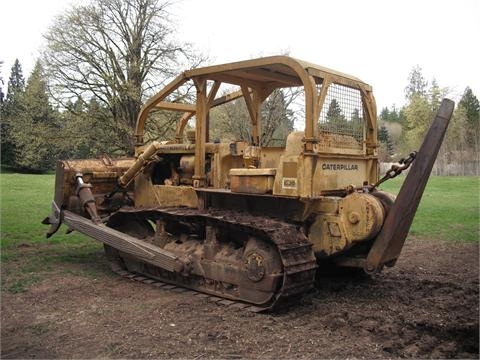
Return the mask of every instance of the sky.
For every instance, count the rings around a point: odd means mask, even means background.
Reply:
[[[405,104],[404,89],[408,82],[408,75],[414,66],[420,66],[424,77],[430,82],[434,77],[439,86],[450,88],[449,96],[457,102],[468,85],[480,99],[480,0],[262,0],[177,0],[170,9],[175,24],[177,40],[188,42],[210,57],[212,64],[216,64],[287,53],[293,57],[353,75],[372,85],[379,109],[393,106],[400,107]],[[16,58],[20,61],[26,79],[29,75],[44,43],[42,37],[56,16],[82,0],[0,0],[0,59],[3,63],[1,75],[5,84],[3,88],[5,93],[11,68]]]

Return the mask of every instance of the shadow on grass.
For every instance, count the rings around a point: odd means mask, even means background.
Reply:
[[[29,174],[54,174],[55,170],[51,169],[47,170],[39,170],[24,168],[20,168],[2,164],[1,166],[0,164],[0,173],[5,174],[10,174],[15,173],[28,175]]]

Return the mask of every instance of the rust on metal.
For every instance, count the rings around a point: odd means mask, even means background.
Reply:
[[[43,222],[50,225],[47,236],[53,235],[62,223],[103,243],[113,271],[137,281],[187,294],[205,293],[213,302],[260,311],[292,303],[313,287],[318,262],[360,268],[373,272],[393,263],[398,257],[443,137],[453,106],[451,101],[444,102],[418,154],[412,153],[379,180],[376,106],[371,86],[354,76],[286,56],[274,56],[188,70],[183,72],[145,103],[138,117],[135,132],[135,158],[114,159],[104,156],[98,159],[58,161],[52,214]],[[303,100],[304,128],[287,135],[283,146],[263,146],[262,124],[265,120],[262,107],[273,93],[285,89],[299,91]],[[224,106],[233,101],[244,101],[251,136],[248,140],[210,141],[212,109]],[[160,142],[144,143],[146,123],[152,121],[153,113],[177,118],[175,137]],[[383,182],[398,175],[414,162],[398,198],[375,188]],[[336,103],[345,118],[341,125],[328,114],[330,106]],[[184,86],[194,89],[196,94],[179,100],[174,94]]]
[[[454,102],[448,99],[444,99],[418,153],[414,162],[386,219],[382,229],[367,257],[366,267],[366,271],[371,272],[378,271],[381,266],[397,259],[401,251],[420,201],[445,134],[454,109]]]
[[[417,152],[413,150],[407,157],[400,159],[398,163],[400,165],[394,164],[392,165],[390,169],[386,172],[385,176],[383,177],[373,185],[370,187],[370,191],[372,191],[378,187],[381,184],[386,181],[390,179],[392,179],[399,175],[404,171],[409,168],[415,159]]]
[[[129,271],[172,284],[203,292],[232,300],[252,303],[265,309],[281,306],[302,294],[313,287],[317,265],[311,244],[302,232],[293,225],[272,219],[267,219],[229,211],[221,211],[210,209],[209,213],[194,209],[124,209],[118,214],[126,218],[162,219],[170,225],[171,238],[163,248],[171,258],[189,252],[188,277],[185,271],[173,271],[164,265],[155,267],[146,266],[129,258],[121,259],[123,253],[133,254],[133,251],[126,246],[119,250],[117,257],[110,257],[114,268],[123,270],[123,265],[117,265],[125,262]],[[224,236],[229,233],[235,233],[237,242],[243,242],[243,245],[223,242],[219,243],[215,240],[216,236]],[[195,232],[188,237],[183,233],[175,234],[175,228],[188,223]],[[139,245],[144,249],[151,250],[150,243],[152,239],[136,240],[131,244]],[[206,233],[207,239],[204,246],[195,241],[197,234]],[[125,231],[135,234],[135,222]],[[92,225],[93,231],[106,231]],[[137,258],[148,256],[136,253]],[[118,231],[114,235],[120,237],[122,233]],[[85,234],[92,230],[81,229]],[[153,265],[153,260],[143,260]],[[125,235],[123,240],[130,240]],[[72,225],[72,219],[67,220]],[[106,241],[97,236],[100,241]],[[124,219],[121,226],[125,225]]]

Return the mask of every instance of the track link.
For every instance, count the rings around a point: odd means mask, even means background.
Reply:
[[[227,210],[210,209],[203,211],[197,209],[181,208],[143,209],[123,208],[119,212],[143,217],[147,219],[164,219],[168,221],[181,221],[189,223],[200,223],[226,229],[230,231],[239,231],[259,237],[273,245],[277,248],[283,268],[283,275],[282,284],[268,303],[259,305],[249,305],[235,299],[223,299],[221,293],[208,295],[220,302],[241,304],[250,307],[258,312],[287,306],[299,300],[302,294],[313,288],[317,265],[311,244],[298,226],[276,219],[254,216],[248,214]],[[166,278],[161,281],[156,277],[148,280],[160,283],[170,283],[176,286],[181,286],[196,290],[187,284],[171,278]],[[132,277],[139,276],[144,277],[150,275],[142,273],[142,275],[127,273],[126,276],[123,272],[119,275]],[[127,271],[119,268],[117,272]]]
[[[143,274],[136,273],[121,269],[113,270],[116,274],[127,279],[143,283],[162,289],[189,296],[195,296],[212,302],[220,306],[224,306],[229,308],[256,313],[266,311],[266,308],[249,304],[244,302],[226,299],[204,293],[168,283],[151,278]]]

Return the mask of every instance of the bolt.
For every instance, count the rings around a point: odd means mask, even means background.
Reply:
[[[360,216],[357,212],[353,211],[349,213],[348,218],[349,222],[352,224],[357,224],[360,220]]]

